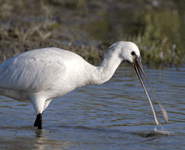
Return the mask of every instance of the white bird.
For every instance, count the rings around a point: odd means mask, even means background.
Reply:
[[[125,42],[121,41],[112,45],[109,50],[100,66],[94,66],[85,61],[82,57],[72,52],[57,48],[45,48],[37,49],[21,53],[7,60],[7,61],[0,65],[0,95],[6,96],[19,101],[30,101],[34,107],[37,115],[34,126],[38,126],[38,129],[42,129],[42,114],[48,106],[53,98],[62,96],[78,87],[83,86],[89,84],[101,84],[109,80],[113,75],[115,71],[123,60],[126,60],[133,64],[133,65],[146,93],[152,108],[154,115],[155,120],[158,125],[160,123],[154,108],[143,83],[141,76],[140,71],[144,74],[142,67],[140,56],[140,52],[136,44],[129,42]],[[169,119],[165,110],[159,101],[159,104],[162,110],[166,122]]]

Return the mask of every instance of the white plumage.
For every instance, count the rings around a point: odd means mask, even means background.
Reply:
[[[62,96],[71,91],[77,87],[82,86],[88,84],[101,84],[105,82],[110,79],[121,62],[121,61],[125,59],[134,64],[134,59],[140,57],[140,53],[138,47],[134,43],[130,42],[117,42],[111,46],[109,52],[105,56],[105,58],[100,66],[97,67],[92,65],[87,62],[81,57],[75,53],[57,48],[45,48],[33,50],[26,52],[22,53],[7,60],[7,61],[0,65],[0,94],[14,99],[20,101],[30,101],[33,105],[37,114],[37,117],[34,125],[41,129],[42,127],[42,114],[49,104],[52,99],[56,97]],[[134,51],[134,55],[130,54]]]

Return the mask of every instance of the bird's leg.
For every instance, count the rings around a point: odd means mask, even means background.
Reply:
[[[38,126],[38,129],[42,129],[42,113],[39,113],[36,118],[34,125],[34,126]]]

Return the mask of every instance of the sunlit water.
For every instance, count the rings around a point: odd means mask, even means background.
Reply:
[[[164,71],[158,70],[150,70],[144,69],[158,96],[169,115],[169,120],[167,124],[164,124],[164,120],[154,97],[152,95],[151,98],[159,115],[163,127],[163,129],[174,133],[170,136],[158,134],[152,134],[146,137],[146,134],[153,133],[155,127],[160,130],[161,126],[156,126],[148,100],[136,75],[132,68],[120,66],[113,78],[108,82],[102,85],[89,85],[75,90],[62,97],[53,100],[43,115],[43,130],[39,130],[32,126],[35,120],[35,113],[33,107],[30,103],[21,103],[2,96],[0,96],[0,149],[36,149],[42,150],[47,149],[102,149],[100,150],[117,149],[185,149],[185,73],[185,69],[181,68],[178,72],[173,69],[169,69]],[[152,94],[148,87],[148,89],[151,96]]]

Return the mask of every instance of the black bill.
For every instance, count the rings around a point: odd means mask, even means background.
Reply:
[[[156,111],[154,107],[147,91],[145,87],[144,83],[142,79],[141,73],[142,73],[147,82],[152,90],[152,91],[154,94],[161,109],[165,122],[169,121],[168,120],[168,116],[166,111],[157,97],[156,93],[154,92],[153,88],[150,83],[144,72],[141,61],[141,59],[142,58],[139,57],[135,58],[135,62],[133,64],[135,70],[142,85],[145,92],[147,96],[152,109],[155,121],[158,126],[160,123],[160,121]]]

